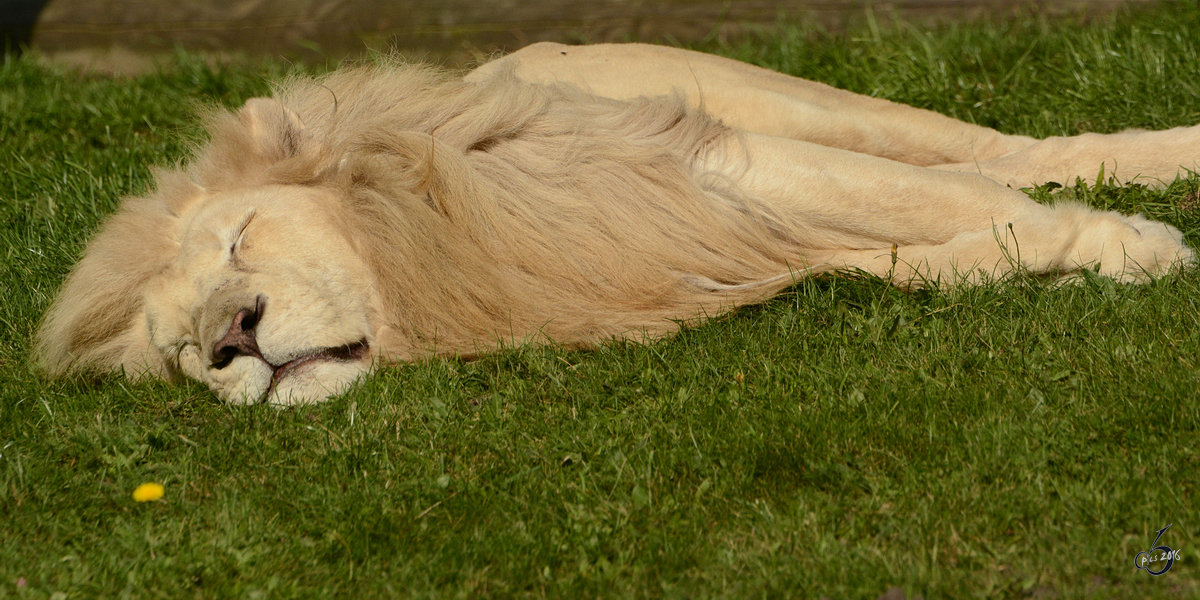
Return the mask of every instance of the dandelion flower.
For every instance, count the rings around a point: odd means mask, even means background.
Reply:
[[[144,483],[138,486],[134,491],[132,495],[134,500],[138,502],[158,501],[164,494],[164,488],[159,483]]]

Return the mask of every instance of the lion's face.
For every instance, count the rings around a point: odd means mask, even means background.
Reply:
[[[226,401],[238,403],[266,402],[283,405],[314,402],[345,390],[371,366],[379,303],[370,272],[331,221],[335,197],[319,188],[295,186],[266,186],[207,196],[190,217],[185,218],[177,259],[148,285],[145,303],[150,340],[172,368],[204,383]]]

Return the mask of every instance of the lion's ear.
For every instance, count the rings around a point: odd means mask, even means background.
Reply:
[[[190,169],[198,183],[212,191],[278,182],[280,173],[272,170],[283,163],[296,163],[290,159],[314,157],[319,153],[319,147],[299,116],[276,99],[269,98],[252,98],[235,113],[220,111],[210,116],[208,126],[212,138]],[[295,169],[300,165],[290,165]]]
[[[308,150],[307,146],[311,140],[305,125],[297,114],[273,98],[252,98],[238,111],[237,115],[263,156],[281,159],[295,157]]]

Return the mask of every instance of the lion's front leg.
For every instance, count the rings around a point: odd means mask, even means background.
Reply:
[[[902,287],[946,286],[962,282],[975,283],[996,280],[1013,271],[1064,276],[1086,269],[1123,282],[1144,282],[1195,262],[1195,253],[1182,243],[1182,234],[1171,226],[1139,217],[1095,211],[1081,205],[1067,204],[1049,209],[1049,219],[1020,219],[1014,222],[999,222],[988,230],[962,233],[944,244],[899,246],[888,249],[837,251],[823,257],[822,262],[832,268],[864,271],[889,280]]]
[[[1046,218],[1048,209],[1021,193],[978,175],[937,171],[872,156],[757,133],[730,137],[725,146],[712,150],[698,160],[698,169],[716,171],[736,182],[744,192],[769,204],[794,228],[792,234],[803,247],[815,249],[889,248],[893,245],[935,245],[945,243],[964,232],[989,230],[994,222]]]
[[[1132,131],[1113,134],[1084,134],[1076,136],[1048,138],[998,158],[933,167],[942,170],[978,173],[1015,188],[1055,181],[1066,184],[1072,183],[1078,178],[1093,183],[1100,173],[1106,178],[1111,177],[1122,183],[1140,183],[1156,187],[1171,182],[1181,173],[1181,167],[1194,170],[1200,163],[1200,125],[1160,131]]]
[[[1100,274],[1124,281],[1143,281],[1195,260],[1194,252],[1184,245],[1179,230],[1164,224],[1071,204],[1050,207],[1038,204],[1023,194],[979,175],[937,171],[785,139],[747,133],[736,145],[700,159],[703,167],[718,170],[783,218],[811,266],[861,269],[904,285],[918,285],[925,281],[979,281],[981,276],[996,277],[1017,268],[1039,273],[1064,274],[1084,268],[1096,268]]]

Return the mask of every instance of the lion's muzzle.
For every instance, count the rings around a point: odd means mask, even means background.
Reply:
[[[265,310],[266,298],[260,293],[256,298],[254,308],[243,308],[236,313],[226,334],[213,346],[212,357],[212,368],[222,369],[229,365],[237,356],[251,356],[270,364],[262,355],[258,345],[255,333],[255,329]]]

